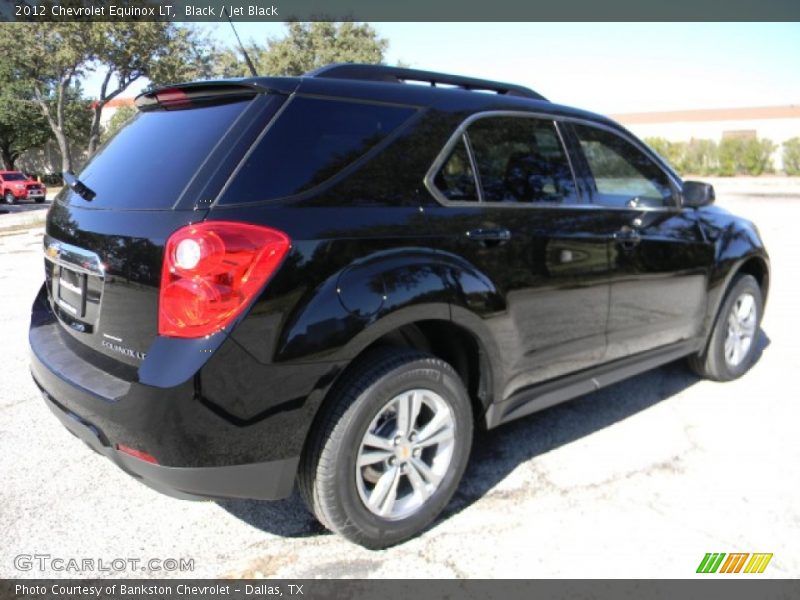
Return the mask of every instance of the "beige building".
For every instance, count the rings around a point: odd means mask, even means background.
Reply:
[[[773,164],[777,171],[782,169],[782,143],[791,138],[800,136],[800,105],[781,106],[691,110],[639,113],[630,113],[611,115],[614,119],[624,125],[639,137],[660,137],[672,141],[688,141],[692,139],[710,139],[718,142],[726,136],[750,136],[769,139],[778,145],[773,157]]]

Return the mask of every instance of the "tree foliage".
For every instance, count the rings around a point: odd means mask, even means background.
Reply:
[[[52,133],[46,121],[32,99],[16,81],[10,80],[3,80],[0,76],[0,156],[4,168],[10,170],[16,170],[16,160],[27,150],[39,147],[46,143],[51,137]]]
[[[66,135],[66,105],[68,101],[69,91],[91,56],[84,42],[85,32],[82,25],[75,23],[9,23],[0,28],[0,47],[4,49],[2,54],[3,70],[8,70],[13,78],[26,88],[54,135],[62,155],[62,169],[72,169],[72,158],[70,142]]]
[[[67,133],[70,96],[75,83],[94,70],[103,74],[100,89],[87,91],[93,100],[86,132],[82,137],[87,145],[87,153],[92,154],[100,140],[100,115],[106,103],[120,94],[139,78],[147,77],[157,83],[195,78],[211,74],[207,42],[192,30],[178,27],[169,23],[127,22],[93,23],[88,22],[74,23],[69,22],[37,23],[9,23],[0,28],[0,71],[7,70],[23,88],[22,93],[28,93],[52,131],[62,156],[62,170],[72,170],[73,146],[81,140]]]
[[[743,175],[758,175],[772,171],[771,155],[777,147],[772,141],[764,139],[737,137],[731,137],[722,139],[719,145],[719,174],[724,176]]]
[[[782,158],[784,171],[789,175],[795,176],[800,175],[800,137],[795,137],[788,140],[783,143],[783,149]]]
[[[69,139],[84,143],[88,139],[89,115],[89,103],[82,98],[82,91],[77,78],[80,73],[78,66],[82,56],[76,46],[80,32],[78,26],[63,24],[48,24],[49,29],[29,24],[6,24],[0,31],[0,45],[4,50],[0,55],[0,121],[3,161],[10,167],[24,151],[41,146],[50,139],[57,141],[63,156],[64,146],[69,149]],[[21,40],[38,40],[42,45],[32,48],[19,46]],[[56,129],[63,133],[61,141],[56,134]]]
[[[366,23],[348,22],[314,22],[308,23],[294,21],[286,24],[287,30],[285,37],[268,39],[265,45],[254,42],[244,45],[259,75],[284,76],[297,76],[330,63],[351,62],[377,64],[383,61],[389,40],[381,38],[373,27]],[[216,53],[213,68],[214,75],[221,77],[237,77],[250,75],[245,62],[236,49],[224,49]]]
[[[767,139],[740,137],[724,138],[720,143],[706,139],[693,139],[688,142],[674,142],[661,138],[646,138],[645,142],[670,163],[681,174],[706,176],[713,175],[727,176],[742,175],[760,175],[774,170],[771,157],[776,148],[775,144]],[[784,146],[784,165],[791,164],[786,161],[786,146]],[[800,141],[797,151],[800,155]]]

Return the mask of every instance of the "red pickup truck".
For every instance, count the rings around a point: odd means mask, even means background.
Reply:
[[[7,204],[13,204],[18,200],[28,199],[33,200],[38,203],[44,202],[47,191],[45,185],[40,183],[33,179],[18,171],[0,171],[0,193]]]

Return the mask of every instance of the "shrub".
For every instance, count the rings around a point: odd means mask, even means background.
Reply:
[[[684,151],[685,143],[681,142],[672,142],[664,138],[658,137],[644,138],[644,142],[675,169],[680,170],[680,165]]]
[[[719,166],[718,173],[723,176],[744,175],[759,175],[772,170],[771,154],[777,147],[772,141],[765,139],[734,137],[722,139],[719,145]]]
[[[784,172],[788,175],[800,175],[800,137],[795,137],[788,140],[783,143],[783,152],[782,156]]]

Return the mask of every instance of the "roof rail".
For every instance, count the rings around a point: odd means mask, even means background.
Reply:
[[[363,80],[397,83],[414,82],[427,82],[433,87],[440,85],[457,87],[466,90],[492,91],[502,95],[523,97],[547,101],[544,97],[532,90],[523,86],[493,81],[414,69],[370,64],[339,63],[325,66],[310,72],[306,76],[320,78]]]

